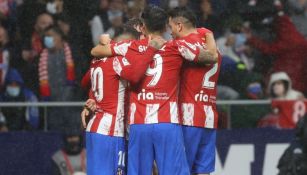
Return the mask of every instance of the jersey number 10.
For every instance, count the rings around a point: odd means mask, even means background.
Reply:
[[[99,67],[95,68],[91,68],[91,88],[93,93],[95,97],[98,102],[102,100],[103,98],[103,72],[101,68]]]

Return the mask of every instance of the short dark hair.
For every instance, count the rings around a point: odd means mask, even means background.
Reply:
[[[48,26],[44,31],[44,33],[45,33],[51,30],[52,31],[53,31],[59,35],[60,35],[63,40],[66,40],[65,34],[63,32],[57,25],[50,25],[52,26]]]
[[[134,38],[138,39],[141,35],[142,33],[138,31],[137,31],[135,27],[138,26],[142,26],[143,24],[142,20],[139,18],[133,18],[129,20],[124,24],[123,29],[124,29],[123,32],[125,34],[129,34],[133,36]]]
[[[196,27],[197,19],[194,12],[190,9],[187,7],[177,7],[173,9],[172,9],[168,12],[168,16],[172,18],[182,17],[188,20],[189,23],[194,27]]]
[[[151,5],[150,5],[146,7],[145,8],[142,13],[141,17],[143,20],[146,27],[149,32],[161,32],[161,33],[165,31],[168,18],[167,13],[161,8],[157,6]]]

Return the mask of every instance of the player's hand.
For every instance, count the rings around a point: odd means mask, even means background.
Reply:
[[[90,109],[91,112],[95,112],[96,108],[96,104],[95,100],[91,99],[88,99],[85,104],[85,107],[89,109]]]
[[[162,48],[166,42],[166,40],[159,36],[160,37],[156,37],[152,39],[152,38],[151,36],[147,37],[149,38],[149,46],[150,46],[158,50]]]
[[[99,43],[103,45],[106,45],[110,43],[111,41],[110,35],[108,34],[103,34],[101,35],[100,36]]]
[[[86,108],[85,107],[81,113],[81,119],[83,127],[86,128],[87,126],[86,120],[88,116],[89,117],[90,116],[90,112],[89,109]]]

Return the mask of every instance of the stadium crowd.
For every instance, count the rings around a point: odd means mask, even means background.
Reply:
[[[223,0],[216,1],[204,0],[100,0],[91,1],[75,0],[0,0],[0,91],[0,101],[5,102],[66,101],[80,101],[86,98],[87,92],[81,88],[81,80],[88,68],[91,58],[90,49],[98,43],[99,36],[103,33],[109,34],[113,38],[122,33],[124,22],[133,17],[137,17],[146,4],[155,4],[167,9],[178,6],[188,6],[197,14],[199,27],[205,27],[213,31],[219,48],[223,57],[221,72],[218,85],[218,99],[234,100],[239,99],[300,99],[307,95],[307,69],[304,69],[307,65],[307,0],[268,0],[264,1],[250,0],[233,1]],[[38,117],[42,115],[38,108],[29,108],[18,107],[14,108],[1,108],[0,127],[6,126],[10,130],[22,130],[41,129],[42,118]],[[53,116],[48,118],[48,125],[50,130],[62,130],[67,127],[80,126],[79,115],[80,109],[74,108],[50,108],[47,114]],[[257,123],[263,113],[260,113],[253,122]],[[165,38],[172,38],[169,34],[165,33]],[[268,121],[263,121],[262,125],[266,126]],[[244,126],[238,122],[236,126]],[[272,120],[269,115],[268,120]]]

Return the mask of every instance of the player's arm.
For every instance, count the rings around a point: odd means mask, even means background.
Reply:
[[[200,48],[200,52],[198,58],[199,62],[206,63],[216,63],[218,60],[218,53],[216,43],[214,38],[213,33],[206,33],[205,38],[206,48]]]
[[[98,44],[98,45],[93,48],[92,47],[91,54],[93,56],[99,58],[112,56],[111,44],[101,45],[103,44]]]
[[[140,80],[144,75],[149,65],[152,61],[155,54],[164,44],[165,40],[161,38],[156,38],[154,39],[149,41],[148,46],[145,52],[141,53],[137,50],[133,48],[138,48],[133,45],[130,47],[126,55],[126,57],[118,57],[114,58],[113,63],[113,67],[116,73],[123,78],[134,84],[138,83]]]
[[[200,58],[205,58],[203,59],[207,60],[205,59],[210,60],[213,62],[217,62],[218,56],[218,51],[217,46],[215,41],[213,32],[205,28],[197,28],[197,31],[202,38],[205,44],[204,45],[205,50],[201,50],[200,53]]]

